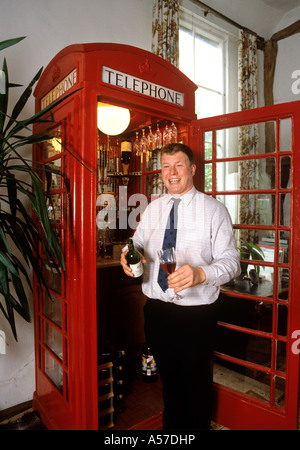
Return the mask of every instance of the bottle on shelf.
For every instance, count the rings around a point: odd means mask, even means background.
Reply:
[[[135,284],[139,284],[142,282],[143,274],[143,265],[141,261],[141,256],[139,252],[134,248],[133,240],[130,238],[128,241],[128,252],[126,255],[126,259],[129,266],[132,269],[134,276],[132,279],[134,283]]]
[[[158,376],[157,366],[154,357],[148,344],[145,342],[142,349],[142,377],[144,382],[153,382],[157,380]]]

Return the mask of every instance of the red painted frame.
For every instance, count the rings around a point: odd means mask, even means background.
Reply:
[[[300,305],[298,301],[298,294],[300,286],[300,281],[297,275],[297,256],[300,250],[299,245],[299,222],[296,215],[300,205],[298,174],[300,159],[298,150],[300,143],[300,102],[293,102],[284,104],[276,105],[197,121],[193,126],[193,146],[201,149],[202,188],[204,188],[204,162],[213,164],[213,172],[212,195],[257,194],[267,193],[276,195],[276,214],[274,226],[254,225],[233,225],[237,229],[272,229],[276,230],[275,249],[277,255],[279,248],[278,230],[290,230],[290,257],[289,264],[259,262],[258,265],[274,266],[274,284],[273,305],[287,305],[287,301],[279,300],[277,294],[277,280],[278,272],[277,267],[286,267],[290,269],[290,284],[288,308],[288,329],[286,338],[276,335],[277,325],[276,307],[273,308],[273,324],[272,333],[255,332],[251,330],[243,330],[259,336],[267,336],[272,339],[272,368],[264,370],[271,375],[271,395],[270,404],[255,399],[219,385],[215,385],[215,421],[232,429],[297,429],[298,425],[299,397],[299,354],[292,353],[292,333],[300,327]],[[249,160],[249,156],[243,156],[231,158],[217,158],[215,150],[211,160],[204,161],[204,135],[206,131],[213,131],[268,121],[276,121],[276,151],[273,153],[252,155],[256,159],[270,157],[276,158],[276,185],[274,189],[265,190],[233,191],[216,191],[216,162]],[[275,376],[284,375],[275,368],[275,343],[277,339],[286,343],[287,352],[286,385],[286,401],[285,408],[277,407],[274,403]],[[291,212],[290,227],[280,226],[279,221],[279,193],[291,193]],[[280,151],[280,119],[292,118],[292,151]],[[291,155],[291,168],[292,180],[290,189],[280,189],[280,158],[287,155]],[[226,355],[218,354],[223,360],[239,363],[235,358]],[[242,361],[243,366],[261,370],[261,366]],[[246,298],[244,293],[230,292],[230,297]],[[240,331],[240,327],[228,324],[219,324],[229,329]],[[262,301],[263,297],[247,296],[249,299]],[[215,145],[213,137],[213,149]]]
[[[42,354],[50,351],[43,340],[42,324],[46,320],[42,305],[41,292],[34,282],[34,304],[36,371],[36,390],[34,394],[34,405],[39,411],[46,426],[50,429],[98,429],[97,333],[96,251],[96,177],[64,150],[66,161],[66,174],[70,182],[69,203],[65,206],[68,210],[62,225],[65,229],[65,283],[66,295],[64,302],[66,313],[66,332],[63,336],[65,353],[62,365],[64,376],[68,381],[66,386],[67,392],[62,395],[43,371]],[[85,44],[70,46],[63,50],[52,60],[43,73],[35,91],[36,103],[36,112],[40,111],[40,100],[76,68],[76,83],[66,93],[73,93],[69,98],[56,107],[53,111],[55,122],[65,124],[65,145],[72,152],[90,169],[95,173],[97,169],[97,102],[99,98],[105,102],[127,107],[142,114],[172,121],[186,128],[188,123],[195,118],[194,97],[196,87],[188,78],[172,65],[152,53],[132,47],[118,44]],[[184,106],[179,106],[101,82],[102,65],[185,94]],[[38,146],[34,146],[33,153],[34,160],[39,161],[43,159]],[[40,124],[33,129],[37,132],[50,124]]]

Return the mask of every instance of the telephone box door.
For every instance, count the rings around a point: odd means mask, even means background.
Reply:
[[[215,421],[231,429],[297,429],[298,420],[299,376],[299,340],[300,306],[298,298],[300,280],[297,269],[297,256],[300,250],[298,213],[300,204],[299,190],[300,186],[300,155],[298,151],[300,143],[300,101],[195,121],[191,135],[191,143],[194,148],[201,148],[202,189],[225,204],[230,213],[241,256],[242,276],[221,288],[221,303],[214,359]]]

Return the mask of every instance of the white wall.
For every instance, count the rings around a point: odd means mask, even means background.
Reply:
[[[42,65],[45,67],[54,56],[62,49],[68,45],[76,43],[99,42],[113,42],[132,45],[151,51],[152,0],[0,0],[0,41],[21,36],[28,36],[21,43],[0,53],[1,66],[4,55],[7,59],[11,82],[27,85]],[[34,348],[33,325],[25,322],[16,315],[18,337],[19,343],[15,342],[9,326],[0,312],[0,329],[5,331],[7,344],[6,355],[0,354],[0,411],[12,406],[32,399],[32,395],[35,387],[34,364]],[[28,103],[26,115],[31,115],[34,111],[33,97]],[[12,90],[12,96],[15,100],[21,95],[22,89]]]
[[[292,87],[296,80],[292,78],[293,71],[300,70],[300,32],[288,38],[278,41],[278,51],[274,83],[274,103],[279,103],[300,100],[300,94],[293,92]],[[285,14],[274,29],[274,33],[283,29],[300,19],[300,7],[297,7],[289,13]],[[299,81],[297,85],[299,91]]]

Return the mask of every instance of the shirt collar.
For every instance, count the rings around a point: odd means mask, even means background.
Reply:
[[[193,199],[197,191],[194,185],[190,190],[183,195],[179,197],[184,205],[189,205],[190,203]],[[168,193],[167,196],[167,203],[169,204],[171,200],[173,197],[172,195]]]

